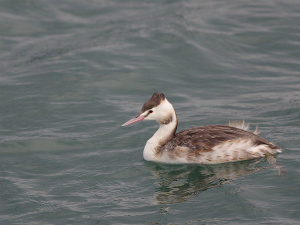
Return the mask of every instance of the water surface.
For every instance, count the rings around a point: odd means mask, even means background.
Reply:
[[[200,1],[92,1],[84,2],[76,0],[56,1],[17,1],[3,0],[0,4],[0,115],[0,224],[237,224],[299,224],[300,128],[300,1]],[[137,114],[145,101],[156,91],[163,92],[175,108],[179,121],[178,130],[206,124],[225,124],[233,120],[245,120],[251,123],[253,131],[258,124],[261,136],[283,148],[283,153],[277,156],[277,162],[288,171],[282,179],[278,174],[277,169],[269,165],[264,159],[210,166],[188,165],[165,165],[143,161],[142,154],[143,146],[157,128],[156,122],[143,122],[127,127],[120,127],[123,123]]]

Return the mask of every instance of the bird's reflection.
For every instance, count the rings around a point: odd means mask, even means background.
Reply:
[[[246,175],[255,173],[265,168],[259,163],[266,160],[264,159],[257,159],[255,160],[251,160],[239,162],[206,166],[192,165],[172,165],[149,163],[147,165],[155,176],[161,180],[156,184],[159,185],[155,198],[157,204],[172,204],[186,201],[187,199],[204,191],[221,185]]]

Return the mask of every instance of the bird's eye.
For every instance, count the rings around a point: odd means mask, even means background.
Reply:
[[[149,113],[153,113],[153,111],[151,110],[149,110]]]

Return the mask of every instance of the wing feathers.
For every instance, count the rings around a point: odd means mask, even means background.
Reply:
[[[213,147],[218,145],[229,140],[232,140],[240,138],[247,138],[252,139],[254,144],[257,145],[263,144],[268,146],[273,149],[280,149],[276,146],[262,138],[251,132],[231,126],[221,125],[209,125],[207,126],[202,126],[184,130],[176,134],[174,138],[168,143],[168,149],[173,149],[177,146],[187,147],[193,151],[212,151]]]

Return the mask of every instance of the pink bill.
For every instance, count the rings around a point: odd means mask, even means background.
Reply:
[[[137,122],[142,120],[146,117],[141,115],[137,117],[135,117],[133,118],[122,125],[122,126],[126,126]]]

